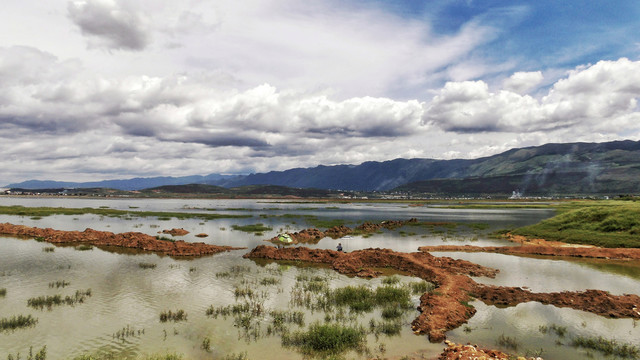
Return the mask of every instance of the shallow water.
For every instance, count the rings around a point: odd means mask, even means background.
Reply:
[[[370,237],[354,236],[337,240],[326,238],[308,247],[334,249],[339,240],[347,251],[371,247],[390,248],[397,251],[416,251],[419,246],[444,244],[511,245],[504,241],[488,238],[487,233],[495,229],[530,224],[553,215],[553,211],[529,209],[486,210],[427,207],[409,207],[405,204],[371,203],[340,204],[294,203],[246,200],[19,198],[0,198],[0,205],[87,207],[129,210],[208,212],[252,215],[243,219],[220,219],[205,221],[195,218],[162,220],[152,217],[113,218],[93,215],[65,216],[58,215],[35,219],[27,217],[0,215],[0,221],[65,230],[83,230],[88,227],[113,232],[138,231],[154,235],[163,229],[184,228],[192,233],[180,238],[220,245],[244,246],[248,249],[188,260],[180,260],[132,251],[78,250],[72,247],[55,246],[53,253],[41,250],[53,245],[28,239],[0,238],[0,288],[7,288],[7,295],[0,299],[0,317],[31,314],[39,320],[35,327],[0,333],[0,359],[19,352],[25,355],[30,345],[36,350],[46,344],[49,359],[66,359],[82,354],[102,351],[115,353],[124,358],[149,353],[177,352],[189,359],[220,358],[228,354],[246,351],[249,359],[299,359],[303,356],[295,350],[281,347],[279,336],[266,336],[248,343],[230,318],[211,319],[204,314],[208,307],[235,304],[235,287],[247,286],[264,293],[265,309],[292,309],[289,296],[299,274],[308,273],[330,278],[331,288],[362,284],[372,287],[380,286],[381,279],[370,280],[346,277],[324,267],[299,267],[288,264],[258,263],[240,257],[250,249],[283,231],[298,231],[311,226],[315,220],[345,219],[350,227],[366,221],[402,220],[414,217],[421,221],[462,223],[463,225],[432,229],[416,226],[407,226],[391,231],[385,230]],[[612,320],[579,311],[529,303],[503,309],[474,302],[478,311],[468,324],[447,334],[453,341],[478,343],[488,347],[500,347],[495,340],[503,333],[515,337],[520,344],[518,354],[542,348],[544,359],[581,359],[587,353],[556,342],[568,343],[569,336],[581,335],[602,336],[632,343],[640,340],[640,327],[630,319]],[[512,286],[527,286],[533,291],[581,290],[591,288],[607,290],[613,293],[640,293],[640,264],[628,262],[569,260],[476,253],[438,253],[501,269],[496,279],[476,278],[482,283]],[[429,343],[425,336],[414,336],[409,325],[418,312],[410,311],[404,316],[401,334],[392,337],[382,336],[377,340],[369,334],[367,344],[372,356],[397,357],[414,354],[434,359],[444,345]],[[43,295],[69,295],[89,288],[93,293],[84,303],[41,310],[27,307],[27,299]],[[159,323],[160,311],[184,309],[188,315],[187,322]],[[552,333],[542,334],[538,328],[545,323],[568,327],[568,338],[558,340]],[[259,235],[233,230],[231,226],[261,223],[273,228]],[[238,264],[251,270],[238,276],[217,277]],[[316,320],[322,321],[324,314],[304,310],[306,326]],[[116,340],[114,334],[127,325],[136,335]],[[265,286],[259,284],[266,277],[278,277],[280,284]],[[71,284],[61,289],[49,288],[48,283],[63,280]],[[375,312],[361,317],[358,321],[366,327],[369,320],[380,315]],[[200,349],[204,338],[211,339],[211,352]],[[479,230],[469,224],[487,223],[488,229]],[[154,269],[142,269],[140,263],[156,263]],[[262,331],[267,326],[268,316],[262,316]],[[361,358],[366,356],[350,352],[346,357]],[[197,233],[208,233],[208,238],[195,238]],[[401,276],[403,283],[419,279]],[[607,358],[594,351],[593,358]]]

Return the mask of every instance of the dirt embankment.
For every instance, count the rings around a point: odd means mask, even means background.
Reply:
[[[170,230],[163,230],[162,233],[167,234],[169,234],[173,236],[183,236],[189,234],[189,231],[186,230],[182,228],[174,228]]]
[[[112,246],[139,249],[164,254],[171,256],[195,256],[208,255],[230,250],[241,249],[228,246],[219,246],[206,244],[201,242],[191,243],[180,240],[174,242],[170,241],[160,240],[152,236],[138,232],[115,233],[95,230],[89,228],[83,231],[68,231],[56,230],[49,228],[45,229],[20,225],[15,225],[8,223],[0,224],[0,234],[43,238],[44,241],[51,243],[78,243],[89,244],[99,246]]]
[[[419,248],[419,251],[426,252],[449,251],[472,252],[482,252],[499,253],[513,255],[533,255],[556,256],[605,259],[626,260],[640,260],[640,249],[636,248],[603,248],[590,245],[579,245],[571,244],[555,241],[549,241],[542,239],[533,239],[511,234],[507,234],[504,238],[522,246],[493,246],[483,247],[467,245],[459,246],[455,245],[424,246]]]
[[[432,342],[439,342],[445,339],[445,332],[460,326],[475,314],[476,310],[467,303],[476,297],[489,304],[516,305],[522,302],[537,301],[547,304],[587,311],[610,317],[628,317],[640,319],[640,297],[636,295],[615,296],[603,291],[589,290],[583,292],[533,293],[518,287],[504,287],[488,286],[476,283],[470,276],[479,276],[494,277],[499,270],[484,267],[467,261],[443,257],[436,257],[426,252],[407,253],[395,252],[388,249],[368,249],[345,253],[330,250],[312,249],[300,247],[279,249],[261,244],[243,257],[250,258],[262,258],[278,260],[297,260],[329,264],[337,271],[344,274],[365,277],[374,277],[380,274],[375,268],[389,267],[412,274],[435,284],[436,289],[421,296],[419,310],[420,314],[412,323],[412,328],[416,334],[426,333]]]
[[[389,229],[394,229],[405,225],[409,223],[413,223],[417,222],[417,219],[413,218],[405,221],[388,220],[377,223],[366,222],[352,229],[344,225],[335,226],[328,229],[324,232],[318,229],[314,228],[305,229],[294,233],[287,233],[293,241],[293,244],[298,244],[302,243],[307,244],[315,244],[325,237],[329,237],[336,239],[354,233],[363,234],[375,232],[382,228]],[[267,241],[278,244],[282,244],[278,236],[277,236],[267,240]]]

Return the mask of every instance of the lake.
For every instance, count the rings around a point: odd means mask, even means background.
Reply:
[[[91,229],[115,232],[137,231],[153,235],[164,229],[183,228],[191,233],[175,239],[244,247],[248,249],[191,259],[178,259],[136,251],[92,248],[83,252],[72,246],[56,246],[31,239],[0,237],[0,289],[6,288],[6,295],[0,298],[0,317],[30,315],[38,320],[34,327],[0,332],[0,359],[19,352],[24,358],[31,345],[36,351],[46,344],[48,359],[70,359],[83,354],[110,354],[119,358],[134,358],[141,354],[181,353],[185,359],[206,359],[245,354],[248,359],[301,359],[305,357],[296,347],[284,347],[274,322],[276,311],[302,313],[303,323],[286,323],[290,332],[306,330],[312,323],[343,323],[370,329],[372,324],[380,320],[382,309],[356,313],[335,308],[329,311],[308,308],[295,301],[307,279],[317,279],[331,289],[353,286],[365,286],[373,289],[393,283],[385,277],[370,279],[350,278],[325,267],[296,263],[258,262],[242,258],[250,249],[283,232],[292,232],[341,219],[351,228],[365,221],[404,220],[415,218],[422,222],[455,223],[436,227],[407,226],[363,236],[351,236],[340,239],[325,238],[307,247],[334,250],[340,241],[347,252],[367,248],[389,248],[396,251],[413,252],[420,246],[444,244],[490,246],[512,246],[509,242],[487,236],[495,230],[532,224],[555,214],[549,209],[453,209],[436,206],[410,206],[405,203],[323,203],[299,201],[159,199],[104,199],[0,197],[0,206],[14,205],[80,208],[106,208],[133,211],[154,211],[244,215],[248,217],[208,220],[126,216],[112,217],[87,214],[75,216],[56,215],[39,218],[0,215],[0,222],[67,230]],[[524,355],[540,354],[546,359],[610,358],[600,353],[570,346],[571,338],[577,336],[598,336],[638,345],[640,326],[631,319],[608,319],[585,312],[532,303],[500,309],[475,300],[472,304],[478,311],[469,323],[447,333],[449,340],[465,343],[469,342]],[[495,279],[475,278],[481,283],[510,286],[525,286],[536,292],[600,289],[616,294],[640,294],[640,263],[631,262],[512,256],[502,254],[445,252],[433,254],[463,259],[501,270]],[[399,318],[400,328],[391,334],[368,332],[365,353],[350,351],[343,354],[347,358],[422,356],[428,359],[437,357],[445,344],[431,344],[425,336],[415,336],[409,325],[419,312],[408,308]],[[73,296],[75,292],[88,290],[92,293],[83,302],[40,309],[28,306],[29,299],[45,296]],[[208,309],[223,309],[246,303],[261,310],[250,317],[206,315]],[[182,310],[188,315],[186,321],[160,322],[160,314]],[[390,273],[397,288],[420,282],[418,278]],[[234,226],[262,224],[269,230],[256,233],[233,230]],[[517,342],[517,350],[499,340],[506,335]],[[413,308],[418,305],[420,294],[411,293]],[[200,233],[209,234],[206,238],[194,237]],[[551,329],[564,329],[563,336]]]

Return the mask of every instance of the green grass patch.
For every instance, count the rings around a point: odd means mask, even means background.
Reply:
[[[611,340],[600,337],[585,337],[579,336],[573,339],[572,344],[573,346],[596,350],[606,355],[612,355],[623,358],[634,359],[640,358],[640,347],[629,344],[620,344],[615,340]]]
[[[582,207],[572,206],[562,210],[559,214],[551,218],[532,225],[513,230],[513,234],[578,244],[586,244],[612,248],[620,247],[629,248],[640,248],[640,203],[624,201],[610,201],[608,202],[598,202],[597,205],[587,203]]]
[[[28,327],[35,326],[38,320],[30,315],[25,316],[23,315],[19,315],[17,316],[13,316],[9,318],[0,318],[0,331],[6,331],[19,329]]]
[[[313,323],[307,331],[294,332],[290,334],[283,334],[282,339],[282,345],[286,347],[296,347],[302,350],[303,353],[310,354],[318,353],[333,354],[338,354],[350,349],[356,349],[364,347],[366,332],[361,328],[336,324],[325,324]]]
[[[170,321],[176,322],[183,321],[187,321],[187,313],[183,310],[181,309],[174,312],[170,310],[161,312],[159,318],[162,323]]]
[[[54,215],[72,215],[93,214],[102,216],[117,217],[156,217],[169,220],[173,218],[181,219],[197,218],[205,220],[210,220],[224,218],[248,218],[252,215],[230,214],[194,213],[182,212],[166,212],[144,211],[131,211],[106,208],[73,208],[51,207],[25,207],[16,205],[14,206],[0,206],[0,214],[9,215],[37,217],[36,216],[42,217]]]
[[[49,311],[55,306],[68,305],[72,306],[79,303],[84,303],[87,297],[91,297],[92,293],[91,289],[87,289],[86,291],[78,291],[72,296],[66,296],[63,298],[61,294],[35,297],[27,300],[27,305],[36,309],[40,309],[41,310],[46,307]]]
[[[272,228],[264,225],[261,223],[257,223],[259,224],[243,225],[232,225],[232,229],[234,230],[246,232],[251,233],[258,233],[272,230]]]

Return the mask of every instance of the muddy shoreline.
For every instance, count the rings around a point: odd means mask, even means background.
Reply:
[[[89,228],[83,231],[67,231],[44,228],[30,227],[22,225],[15,225],[8,223],[0,223],[0,234],[36,238],[52,244],[88,244],[98,246],[105,246],[138,249],[170,256],[180,257],[185,256],[197,256],[210,255],[226,251],[241,249],[245,248],[212,245],[199,242],[186,242],[182,240],[170,241],[160,240],[153,236],[138,232],[115,233],[95,230]]]
[[[261,244],[243,257],[254,259],[294,260],[328,264],[335,270],[342,274],[363,277],[378,277],[380,273],[372,268],[388,267],[406,272],[435,284],[436,290],[421,295],[419,308],[420,314],[412,323],[414,334],[427,334],[430,341],[439,342],[445,340],[447,331],[454,329],[467,322],[477,311],[468,302],[478,299],[490,305],[513,306],[523,302],[534,301],[559,307],[567,307],[613,318],[629,318],[640,319],[640,296],[627,294],[618,296],[599,290],[589,290],[578,292],[542,293],[534,293],[519,287],[503,287],[484,285],[475,282],[470,276],[495,277],[499,270],[485,267],[463,260],[434,256],[426,252],[405,253],[384,249],[368,249],[345,253],[332,250],[311,249],[303,247],[287,248],[277,248]]]

